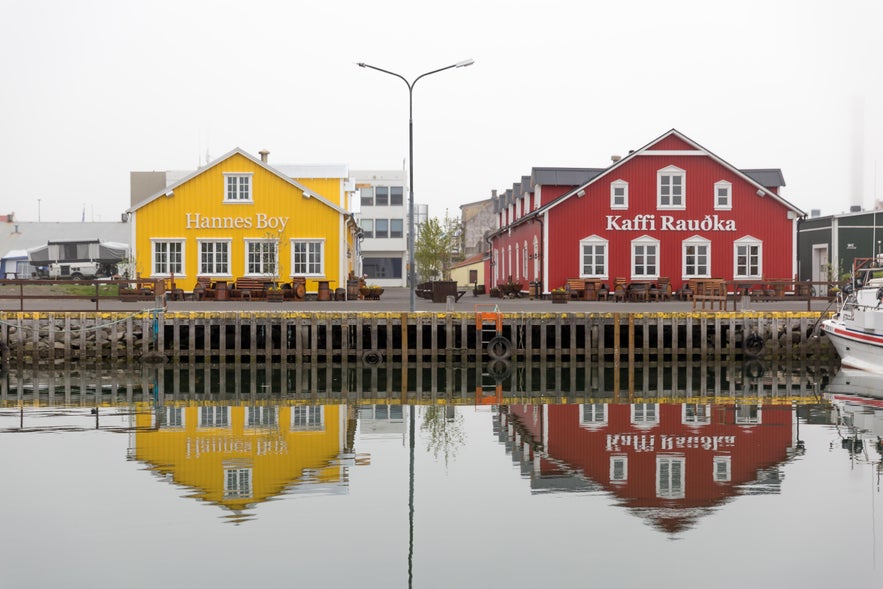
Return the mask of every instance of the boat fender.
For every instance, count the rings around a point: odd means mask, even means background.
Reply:
[[[510,340],[503,336],[497,335],[490,340],[487,345],[487,352],[490,357],[495,360],[506,360],[512,355],[512,345]]]
[[[755,380],[761,378],[765,371],[763,365],[760,361],[756,360],[751,360],[743,365],[743,374],[748,377]]]
[[[382,362],[383,358],[380,352],[371,350],[368,350],[363,355],[363,359],[364,363],[370,366],[374,366],[378,365]]]
[[[510,362],[506,360],[494,359],[487,364],[487,371],[495,380],[498,383],[504,380],[510,376],[512,372],[512,366]]]
[[[756,333],[752,333],[746,337],[743,344],[743,348],[746,353],[755,356],[759,355],[762,352],[764,345],[763,339]]]
[[[876,292],[877,306],[879,307],[881,303],[882,301],[883,303],[883,287],[879,287]]]

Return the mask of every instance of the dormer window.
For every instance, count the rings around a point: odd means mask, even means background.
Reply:
[[[616,180],[610,184],[610,209],[628,209],[628,183],[623,180]]]
[[[224,173],[225,185],[225,202],[252,202],[252,173]]]
[[[686,176],[685,171],[674,166],[669,166],[658,171],[657,176],[658,181],[657,184],[657,207],[660,209],[685,209],[685,192]]]
[[[731,197],[732,186],[730,182],[724,181],[720,181],[714,184],[714,210],[732,210],[732,195]]]

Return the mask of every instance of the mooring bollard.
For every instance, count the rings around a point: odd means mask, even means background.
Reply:
[[[456,297],[449,294],[446,298],[446,311],[449,312],[453,312],[455,309],[455,305]]]

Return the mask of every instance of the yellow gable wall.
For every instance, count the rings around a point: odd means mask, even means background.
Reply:
[[[292,407],[275,407],[278,418],[275,426],[252,428],[245,424],[245,406],[230,406],[229,427],[199,427],[198,406],[182,407],[184,427],[163,427],[153,430],[149,413],[136,417],[139,429],[135,437],[135,459],[160,466],[160,470],[172,474],[176,483],[200,490],[198,496],[203,499],[232,507],[263,501],[277,495],[286,487],[299,481],[307,468],[313,473],[312,480],[327,483],[340,482],[342,468],[335,463],[341,451],[343,405],[324,405],[310,408],[323,412],[323,428],[312,431],[297,431],[290,428]],[[225,468],[246,468],[251,471],[252,495],[247,497],[224,497]]]
[[[340,213],[317,199],[304,197],[302,191],[238,152],[175,188],[172,197],[161,196],[135,211],[135,232],[136,271],[143,277],[152,277],[151,240],[185,240],[183,276],[175,276],[179,286],[189,289],[195,283],[199,268],[197,239],[230,239],[230,279],[246,274],[246,252],[245,239],[279,239],[279,276],[282,281],[292,278],[290,239],[324,239],[324,275],[308,277],[307,290],[316,290],[316,279],[334,280],[339,287],[346,278],[339,275],[341,255],[347,255],[340,236],[342,224]],[[225,203],[225,173],[252,173],[252,203]],[[342,179],[297,179],[296,181],[311,191],[338,205],[343,201]],[[215,219],[230,226],[238,223],[239,227],[199,228],[199,223]]]

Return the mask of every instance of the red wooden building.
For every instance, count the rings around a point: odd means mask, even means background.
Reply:
[[[618,497],[622,505],[634,510],[660,529],[672,533],[691,527],[697,518],[740,494],[777,493],[781,478],[780,465],[792,458],[797,451],[794,410],[790,405],[686,403],[680,404],[639,403],[627,404],[596,403],[581,405],[511,405],[505,411],[508,424],[524,446],[522,461],[531,464],[534,478],[554,481],[564,476],[576,476],[587,481],[589,488],[606,491]],[[561,483],[562,491],[574,486]]]
[[[785,183],[779,169],[738,169],[674,129],[643,147],[615,160],[608,168],[535,168],[510,190],[494,197],[501,227],[490,236],[491,253],[487,275],[492,286],[511,280],[523,283],[541,281],[545,293],[572,278],[652,282],[666,277],[675,291],[690,278],[721,278],[725,280],[791,280],[796,273],[796,222],[806,214],[778,194]]]

